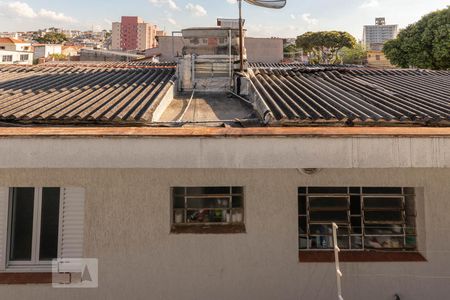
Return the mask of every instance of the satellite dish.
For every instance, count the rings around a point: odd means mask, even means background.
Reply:
[[[239,30],[240,62],[240,70],[242,73],[244,69],[243,46],[243,33],[242,10],[242,1],[244,1],[252,5],[258,6],[266,8],[277,9],[281,9],[285,7],[287,2],[287,0],[238,0],[239,8]]]
[[[267,8],[277,9],[281,9],[285,7],[287,2],[287,0],[243,0],[246,2],[250,4]]]

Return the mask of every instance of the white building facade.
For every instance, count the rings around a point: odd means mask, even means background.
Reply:
[[[386,25],[385,18],[376,18],[376,25],[365,25],[363,32],[363,43],[368,50],[382,50],[384,43],[397,37],[399,30],[398,25]]]
[[[359,136],[340,135],[336,129],[334,133],[290,136],[247,136],[242,132],[226,136],[187,136],[142,136],[136,128],[130,136],[122,136],[113,130],[95,134],[79,135],[54,136],[50,131],[41,131],[42,137],[31,137],[25,133],[2,132],[4,147],[0,147],[0,203],[2,208],[0,216],[0,283],[8,278],[24,278],[46,274],[45,266],[29,266],[21,271],[7,254],[12,248],[8,230],[14,218],[5,213],[19,188],[35,191],[35,202],[41,203],[45,189],[56,188],[61,194],[61,223],[66,224],[58,242],[58,253],[99,259],[99,287],[92,289],[53,289],[50,284],[0,284],[0,294],[7,299],[127,299],[327,299],[337,298],[334,261],[325,262],[310,256],[306,261],[302,247],[301,203],[305,188],[320,187],[352,189],[371,188],[379,196],[361,196],[371,198],[398,198],[381,190],[401,188],[413,205],[417,252],[421,258],[409,256],[401,252],[377,262],[368,260],[342,263],[344,299],[348,300],[405,299],[445,299],[450,292],[448,282],[450,266],[448,255],[450,244],[447,240],[450,226],[449,212],[450,142],[448,135],[422,136],[418,134],[371,135],[370,130]],[[230,187],[229,198],[233,203],[230,219],[225,212],[219,232],[211,232],[208,226],[200,227],[196,233],[173,230],[186,219],[178,216],[178,198],[187,199],[178,191],[195,187]],[[360,253],[371,256],[369,252],[355,250],[349,254],[361,258]],[[225,226],[229,219],[236,227]],[[329,192],[321,198],[332,197],[333,192]],[[361,219],[360,215],[352,214],[352,218]]]

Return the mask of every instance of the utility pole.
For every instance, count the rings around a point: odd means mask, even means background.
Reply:
[[[244,71],[244,67],[243,46],[243,33],[242,14],[242,0],[238,0],[239,4],[239,39],[240,65],[240,72],[242,72]]]

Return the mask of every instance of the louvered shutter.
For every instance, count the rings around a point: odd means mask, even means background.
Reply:
[[[7,238],[8,211],[9,195],[9,189],[5,187],[0,187],[0,272],[5,270],[6,266]]]
[[[62,188],[61,191],[62,195],[61,199],[62,199],[60,210],[59,246],[58,255],[59,258],[83,258],[84,227],[84,217],[85,213],[84,209],[85,197],[85,190],[82,188]]]

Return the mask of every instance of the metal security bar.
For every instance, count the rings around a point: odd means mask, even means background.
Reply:
[[[213,225],[244,224],[244,210],[243,187],[174,187],[172,190],[172,224],[179,225]]]
[[[362,251],[367,250],[402,251],[413,251],[417,250],[415,197],[414,188],[386,187],[300,187],[298,195],[299,237],[299,250],[332,250],[335,245],[332,238],[333,228],[331,223],[336,223],[339,227],[337,234],[337,246],[342,250]]]

